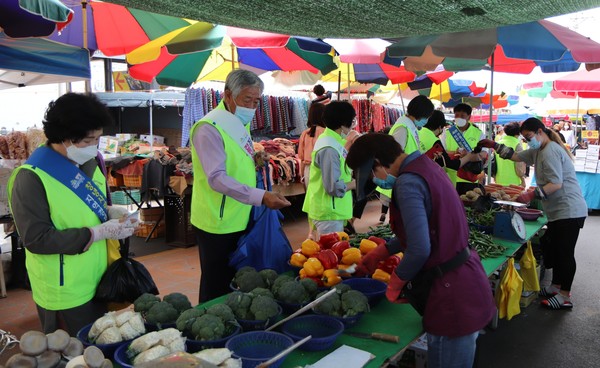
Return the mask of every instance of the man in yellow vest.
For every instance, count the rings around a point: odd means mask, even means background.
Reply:
[[[250,124],[261,99],[264,84],[255,73],[239,69],[231,72],[226,79],[223,99],[217,107],[192,126],[190,133],[194,176],[191,209],[191,222],[196,229],[201,269],[199,302],[202,302],[216,298],[229,292],[229,285],[235,273],[235,269],[229,266],[229,255],[236,250],[238,241],[249,223],[251,207],[263,205],[273,209],[279,209],[290,205],[289,201],[282,195],[256,188],[256,175],[253,144],[250,135]]]
[[[345,101],[332,101],[326,106],[323,117],[326,127],[325,131],[318,138],[312,153],[312,160],[309,172],[310,177],[302,210],[307,213],[312,227],[317,233],[317,238],[324,234],[343,231],[344,225],[352,216],[352,195],[350,191],[355,188],[351,171],[344,162],[347,152],[345,148],[346,138],[352,129],[356,113],[351,104]]]
[[[480,140],[485,138],[485,134],[477,127],[470,122],[472,107],[464,103],[460,103],[454,107],[455,124],[463,135],[470,147],[474,149]],[[457,171],[446,167],[446,171],[454,184],[459,194],[463,194],[476,187],[480,186],[477,180],[470,181],[457,176]],[[460,148],[458,144],[451,134],[446,130],[443,135],[442,143],[448,154],[452,157],[456,155],[463,156],[467,153],[463,148]]]
[[[126,209],[106,205],[106,179],[99,166],[96,158],[98,154],[97,146],[104,127],[114,124],[110,111],[93,95],[67,93],[49,104],[43,123],[43,130],[48,140],[46,145],[39,147],[24,164],[13,171],[8,183],[8,194],[11,211],[19,235],[25,247],[27,271],[43,332],[50,333],[61,327],[74,336],[84,326],[93,322],[107,312],[106,305],[93,299],[98,285],[107,267],[107,248],[106,239],[125,239],[133,234],[134,224],[122,218],[129,213]],[[11,317],[4,313],[3,318]]]
[[[526,167],[524,162],[515,162],[511,160],[502,159],[496,152],[497,170],[494,178],[496,183],[506,186],[511,185],[511,184],[525,186],[525,182],[524,178]],[[513,122],[506,125],[504,128],[505,133],[499,141],[497,142],[511,148],[517,153],[523,151],[523,147],[519,138],[520,134],[520,124],[517,122]]]

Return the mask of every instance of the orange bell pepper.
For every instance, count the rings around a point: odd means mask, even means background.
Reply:
[[[304,278],[308,277],[306,273],[306,270],[303,268],[299,270],[299,275],[300,279],[304,279]]]
[[[362,239],[360,243],[360,247],[359,248],[362,254],[366,254],[368,253],[377,247],[378,245],[377,243],[371,240],[366,239]]]
[[[336,285],[342,282],[342,278],[338,275],[338,270],[336,269],[328,269],[323,272],[322,282],[323,281],[324,286],[329,287]]]
[[[344,250],[342,254],[342,258],[341,263],[348,265],[351,265],[360,261],[362,254],[361,256],[361,252],[358,248],[352,247],[351,248]]]
[[[310,257],[314,255],[321,250],[321,248],[319,244],[313,240],[309,239],[306,239],[306,240],[302,242],[301,249],[301,253],[307,257]]]
[[[371,278],[374,279],[388,283],[391,277],[392,276],[388,273],[380,269],[376,269],[374,273],[372,274]]]
[[[337,232],[337,233],[339,237],[339,241],[349,241],[349,235],[345,232],[341,231],[343,232]]]
[[[311,277],[320,276],[323,274],[324,270],[323,266],[320,261],[316,258],[314,257],[309,257],[305,263],[304,262],[303,268],[305,271],[307,276]]]
[[[290,259],[290,264],[293,266],[298,267],[302,267],[305,262],[306,262],[307,258],[307,257],[300,253],[293,253]]]

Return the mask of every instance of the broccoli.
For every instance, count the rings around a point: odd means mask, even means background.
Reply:
[[[249,319],[248,316],[249,309],[252,302],[251,296],[245,293],[238,291],[234,291],[227,296],[225,303],[230,307],[237,318],[242,319]]]
[[[360,313],[367,312],[369,311],[369,306],[367,297],[361,292],[356,290],[349,290],[341,295],[341,301],[343,313],[343,317],[349,317],[354,316]]]
[[[256,272],[256,269],[253,267],[249,266],[245,266],[236,271],[234,278],[238,278],[239,277],[243,274],[247,272]]]
[[[163,301],[170,304],[180,313],[188,309],[193,308],[187,296],[180,293],[175,292],[164,296]]]
[[[197,317],[192,326],[191,332],[196,340],[203,340],[207,341],[220,339],[223,335],[225,331],[225,327],[221,318],[211,314],[204,314],[203,316]]]
[[[211,314],[221,318],[223,322],[235,321],[235,316],[233,312],[231,307],[226,304],[216,304],[214,305],[209,307],[206,311],[207,314]]]
[[[267,288],[270,288],[273,284],[276,279],[277,279],[278,275],[276,271],[272,269],[264,269],[260,271],[259,272],[259,273],[263,279],[264,282]]]
[[[296,281],[289,281],[284,283],[280,286],[276,295],[280,301],[292,304],[299,304],[309,301],[310,297],[300,282]]]
[[[318,286],[316,282],[312,279],[308,278],[305,278],[300,280],[300,282],[307,292],[311,297],[318,293]]]
[[[250,310],[253,313],[256,320],[267,320],[278,315],[279,313],[279,306],[273,298],[263,295],[259,295],[253,299]]]
[[[245,292],[249,292],[254,289],[258,287],[265,287],[265,283],[264,283],[263,279],[259,273],[255,271],[247,271],[240,275],[240,276],[235,278],[235,283],[239,286],[240,291]]]
[[[160,298],[152,294],[148,293],[145,293],[140,296],[134,301],[134,311],[139,312],[143,314],[145,314],[149,311],[153,304],[154,304],[161,301]]]
[[[255,288],[248,294],[250,294],[252,298],[254,298],[261,295],[267,296],[273,298],[274,298],[274,296],[272,292],[268,289],[264,288]]]
[[[341,316],[341,301],[339,293],[334,293],[323,300],[313,308],[315,312],[332,316]],[[316,295],[316,299],[328,292],[324,291]]]
[[[334,287],[337,291],[338,294],[342,294],[352,289],[349,285],[342,283],[340,283],[334,286]]]
[[[201,315],[205,314],[205,309],[191,308],[182,312],[180,316],[176,319],[176,326],[179,331],[191,331],[192,325],[196,318],[201,316]]]
[[[277,277],[271,287],[271,290],[275,296],[276,295],[280,286],[284,283],[288,281],[292,281],[295,279],[291,276],[286,274],[282,274]]]
[[[175,322],[179,316],[179,312],[169,303],[162,301],[163,302],[158,302],[152,305],[150,309],[147,313],[145,317],[146,321],[151,324],[155,324],[159,325],[163,323],[168,323]]]

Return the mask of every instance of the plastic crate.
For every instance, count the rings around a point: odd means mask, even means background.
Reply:
[[[180,247],[187,247],[195,245],[195,233],[190,220],[191,212],[191,193],[182,196],[165,194],[164,201],[166,228],[165,240],[167,244]]]
[[[142,176],[140,175],[123,175],[123,177],[124,185],[128,187],[141,187],[142,183]]]
[[[113,191],[115,192],[111,192],[111,199],[113,204],[127,205],[134,204],[130,197],[126,195],[124,191]],[[131,190],[130,193],[134,200],[139,203],[141,199],[140,191],[138,190]]]
[[[155,222],[160,220],[164,220],[164,207],[152,207],[150,208],[141,208],[140,213],[140,221],[143,222]]]
[[[114,177],[109,170],[107,176],[107,182],[110,187],[120,187],[125,185],[123,175],[117,173]]]

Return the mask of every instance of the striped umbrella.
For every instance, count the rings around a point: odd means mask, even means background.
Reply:
[[[13,38],[30,37],[42,37],[47,36],[56,30],[61,31],[73,18],[73,11],[58,0],[2,0],[0,3],[0,31],[3,30],[6,35]]]

